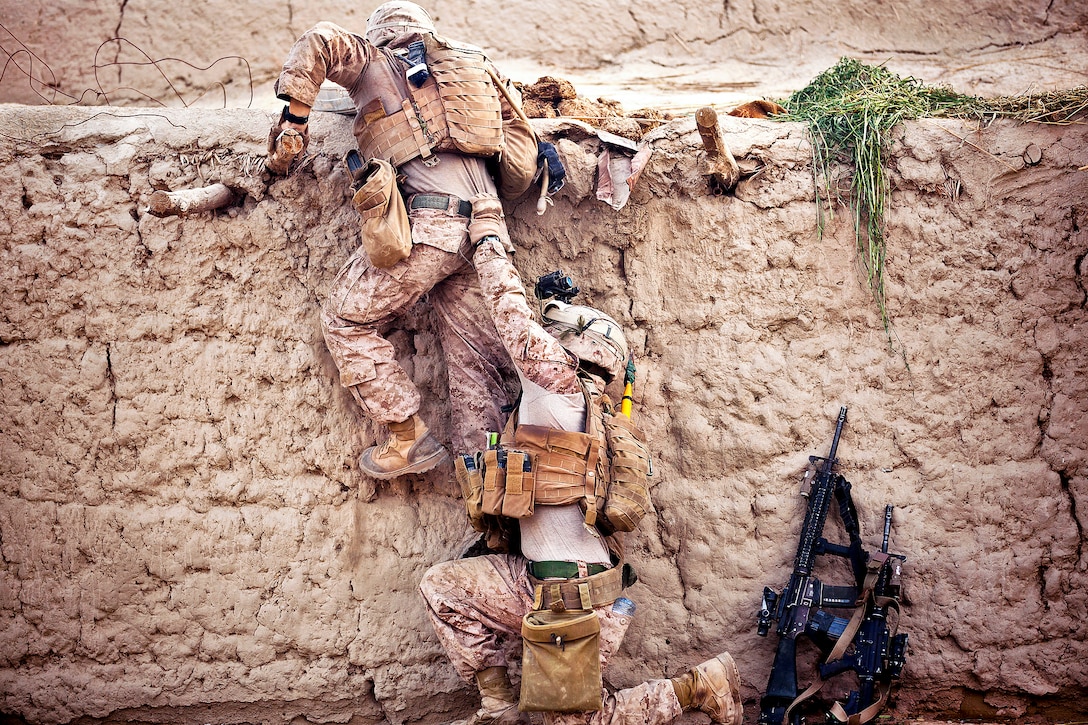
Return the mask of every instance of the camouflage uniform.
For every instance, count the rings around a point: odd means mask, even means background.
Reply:
[[[514,266],[509,260],[503,244],[496,240],[487,239],[480,243],[472,259],[484,290],[485,302],[502,341],[521,375],[551,392],[562,395],[581,392],[577,376],[578,360],[535,321],[533,312],[525,297],[523,283]]]
[[[527,573],[528,559],[516,554],[493,554],[437,564],[427,571],[419,585],[436,632],[458,674],[470,684],[477,672],[507,665],[507,653],[519,643],[523,616],[533,609],[533,588]],[[473,257],[489,310],[501,337],[522,376],[556,395],[582,395],[577,373],[578,361],[535,320],[519,276],[499,240],[483,239]],[[603,725],[627,723],[654,725],[671,721],[683,712],[670,679],[659,679],[615,692],[602,689],[602,710],[584,713],[544,713],[548,725]],[[602,671],[621,644],[632,617],[614,612],[611,603],[594,608],[600,621],[600,658]],[[582,533],[582,523],[575,522],[579,531],[571,531],[571,539]]]
[[[520,556],[494,554],[438,564],[426,572],[420,585],[436,633],[460,676],[470,683],[475,673],[489,667],[507,664],[504,648],[510,641],[520,641],[522,617],[532,609],[532,589],[526,574],[527,560]],[[549,725],[606,725],[628,723],[655,725],[675,719],[683,712],[669,679],[649,681],[617,692],[602,691],[603,709],[592,713],[545,713],[544,718]],[[596,608],[600,622],[601,671],[618,648],[632,618],[614,612],[610,604]]]
[[[508,356],[486,311],[475,274],[469,262],[468,219],[452,211],[423,208],[409,210],[413,243],[410,256],[387,270],[374,267],[361,247],[340,270],[321,314],[326,343],[339,370],[342,381],[370,418],[381,423],[400,422],[418,412],[421,393],[396,359],[394,348],[381,334],[394,319],[424,297],[435,314],[435,323],[446,361],[452,412],[453,447],[459,451],[479,446],[486,430],[499,430],[505,418],[501,408],[510,402],[503,380],[513,375]],[[379,52],[370,42],[332,23],[321,22],[308,31],[293,45],[276,85],[277,96],[313,105],[323,81],[327,79],[346,87],[354,96],[365,88],[367,67]],[[414,194],[443,194],[467,200],[481,194],[495,195],[496,188],[482,158],[439,152],[427,163],[416,157],[398,168],[401,191],[410,199]],[[357,114],[355,130],[358,136],[362,114]]]

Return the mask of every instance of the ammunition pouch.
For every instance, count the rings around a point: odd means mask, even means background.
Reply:
[[[498,448],[484,451],[482,457],[483,480],[482,503],[482,513],[518,519],[533,515],[535,500],[535,476],[529,454],[523,451]]]
[[[455,477],[460,485],[470,524],[475,531],[486,532],[487,528],[483,513],[483,480],[477,457],[469,455],[458,455],[454,461]]]

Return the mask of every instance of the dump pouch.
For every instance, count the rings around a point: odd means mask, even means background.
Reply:
[[[530,612],[524,616],[522,624],[523,654],[521,691],[519,710],[523,712],[582,712],[597,711],[602,708],[602,684],[600,662],[600,624],[597,613],[592,610],[567,610],[559,611],[543,610]]]
[[[373,157],[369,163],[365,180],[354,196],[352,202],[361,217],[362,244],[371,262],[377,268],[386,269],[407,258],[411,252],[412,240],[410,224],[403,198],[396,183],[396,172],[389,162]]]

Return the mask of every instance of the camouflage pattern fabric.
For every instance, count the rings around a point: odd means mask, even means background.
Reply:
[[[466,682],[474,683],[475,673],[492,666],[508,666],[507,653],[520,649],[522,617],[532,608],[532,589],[526,572],[527,562],[522,556],[491,554],[437,564],[424,574],[420,587],[434,628],[456,671]],[[659,679],[612,693],[605,688],[602,692],[604,706],[601,711],[589,713],[544,713],[547,725],[622,725],[629,723],[660,725],[674,720],[683,712],[669,679]],[[613,612],[611,604],[596,608],[600,623],[601,668],[604,672],[609,658],[618,650],[632,617]]]
[[[440,210],[420,209],[411,211],[414,244],[410,256],[387,270],[373,267],[361,247],[339,271],[321,313],[326,344],[340,372],[342,386],[348,387],[368,416],[380,423],[398,422],[419,411],[420,393],[408,374],[397,361],[394,346],[380,333],[400,315],[427,295],[445,357],[448,372],[455,450],[474,450],[480,448],[487,430],[501,430],[506,417],[501,408],[509,403],[503,373],[511,373],[509,358],[489,317],[474,270],[467,261],[467,219]]]
[[[473,260],[486,305],[500,337],[514,364],[525,377],[550,392],[561,395],[579,393],[581,389],[577,376],[577,359],[537,322],[525,295],[524,286],[502,243],[493,239],[485,239],[474,253]]]

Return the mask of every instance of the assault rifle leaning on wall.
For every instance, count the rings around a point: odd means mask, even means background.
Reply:
[[[759,725],[802,724],[802,704],[819,691],[830,677],[852,670],[860,683],[843,704],[835,702],[828,713],[831,721],[860,725],[874,718],[886,702],[892,679],[898,679],[905,662],[907,634],[895,634],[899,608],[901,566],[906,557],[887,553],[893,506],[886,506],[882,548],[870,554],[864,550],[850,483],[834,470],[838,445],[848,409],[841,407],[828,457],[812,456],[801,487],[808,504],[792,574],[781,594],[765,587],[758,619],[758,634],[766,637],[773,621],[777,621],[778,644],[766,691],[760,702]],[[855,581],[853,586],[828,586],[812,574],[818,555],[827,553],[849,561]],[[799,696],[796,665],[797,639],[807,637],[821,651],[816,680]],[[850,539],[846,546],[828,542],[822,535],[833,496],[838,500],[840,517]],[[850,618],[838,617],[824,609],[855,609]],[[894,621],[889,626],[889,615],[894,613]]]

